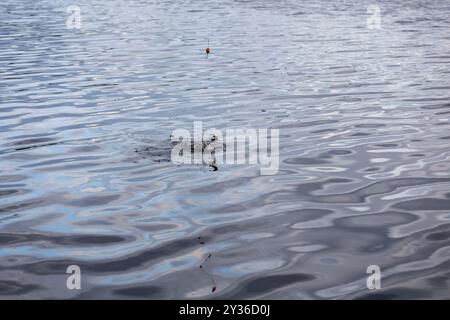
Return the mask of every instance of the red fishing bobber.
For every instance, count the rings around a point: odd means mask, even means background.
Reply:
[[[210,54],[211,50],[209,47],[205,49],[206,53],[206,54]]]

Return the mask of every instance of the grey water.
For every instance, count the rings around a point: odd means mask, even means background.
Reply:
[[[10,299],[449,299],[450,290],[450,1],[413,1],[176,0],[2,0],[0,4],[0,299]],[[280,130],[280,168],[276,175],[261,175],[257,165],[222,165],[215,172],[202,165],[176,165],[171,162],[171,131],[182,128],[192,131],[194,121],[202,121],[205,128],[267,128]],[[81,290],[68,290],[66,268],[76,264],[81,270]],[[381,290],[367,289],[367,267],[373,265],[381,267]],[[81,29],[67,27],[71,4],[80,7]],[[380,6],[379,25],[370,25],[368,8],[374,4]],[[208,57],[203,53],[209,42],[212,52]]]

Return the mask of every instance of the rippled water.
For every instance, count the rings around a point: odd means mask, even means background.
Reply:
[[[450,69],[450,1],[377,1],[381,9],[381,29],[367,28],[369,1],[197,1],[1,0],[0,9],[0,298],[286,298],[290,299],[411,298],[449,298],[450,276]],[[175,165],[170,162],[170,133],[179,127],[191,130],[198,119],[210,128],[280,128],[280,169],[278,175],[262,176],[255,165],[223,166],[214,172],[200,165]],[[370,292],[366,287],[366,267],[379,264],[382,272],[382,290]],[[66,268],[75,263],[82,271],[82,290],[66,290]],[[66,29],[67,7],[73,3],[81,7],[82,29]],[[206,60],[203,52],[209,38],[213,52]]]

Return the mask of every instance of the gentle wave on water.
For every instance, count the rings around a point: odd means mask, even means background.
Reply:
[[[0,11],[0,298],[143,298],[147,299],[192,298],[350,299],[359,298],[449,298],[450,274],[450,38],[449,1],[377,1],[381,8],[381,29],[367,28],[369,1],[256,1],[56,0],[1,0]],[[179,127],[192,131],[194,121],[201,121],[209,128],[276,128],[280,130],[280,169],[277,175],[263,176],[256,165],[224,165],[214,172],[201,165],[175,165],[170,162],[171,132]],[[66,289],[66,267],[77,264],[82,270],[82,290]],[[366,267],[379,264],[382,272],[382,290],[368,291]],[[82,29],[66,29],[67,7],[73,4],[80,6]],[[203,52],[209,39],[212,51],[207,60]]]

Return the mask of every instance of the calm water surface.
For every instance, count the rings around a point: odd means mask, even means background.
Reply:
[[[366,26],[368,1],[256,1],[51,0],[1,0],[0,13],[0,299],[57,298],[142,298],[151,299],[194,298],[346,299],[365,298],[450,298],[450,1],[377,1],[381,8],[381,29],[370,29]],[[193,129],[193,122],[200,120],[209,128],[280,128],[280,169],[277,175],[261,176],[257,165],[222,166],[213,172],[203,165],[176,166],[170,162],[170,133],[177,128]],[[76,263],[82,270],[82,290],[66,290],[66,267]],[[382,289],[375,292],[366,289],[367,265],[380,265],[382,272]],[[67,7],[73,3],[81,7],[82,29],[66,29]],[[207,60],[203,52],[209,38],[213,52]]]

